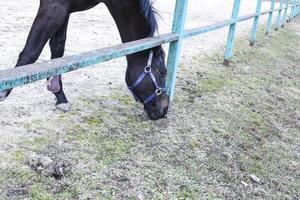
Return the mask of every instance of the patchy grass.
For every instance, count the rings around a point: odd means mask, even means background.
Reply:
[[[29,193],[29,195],[30,199],[39,200],[51,200],[52,198],[51,196],[47,191],[42,185],[33,185],[30,190]]]
[[[74,103],[72,111],[66,114],[58,114],[53,118],[32,122],[26,125],[29,131],[36,131],[40,135],[29,141],[24,141],[17,150],[8,155],[11,165],[0,170],[0,199],[20,198],[40,199],[219,199],[300,199],[300,146],[299,125],[300,93],[299,72],[300,55],[293,52],[298,51],[300,39],[287,29],[266,38],[260,33],[259,40],[255,47],[249,47],[246,39],[237,40],[235,54],[230,68],[222,67],[222,50],[211,54],[196,56],[192,59],[184,61],[181,65],[175,101],[168,118],[154,122],[149,120],[142,111],[142,107],[136,104],[129,94],[120,89],[114,90],[110,96],[98,96],[83,98]],[[33,153],[47,156],[55,161],[65,163],[70,169],[62,179],[42,176],[27,166],[27,157]],[[251,179],[250,174],[260,178],[263,183],[258,183]],[[44,128],[43,123],[53,124],[53,129],[49,130]]]

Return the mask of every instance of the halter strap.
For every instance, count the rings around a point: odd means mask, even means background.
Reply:
[[[153,66],[152,65],[154,54],[153,50],[151,50],[149,56],[147,63],[147,64],[146,68],[148,66],[149,67]]]
[[[132,93],[136,100],[137,101],[139,101],[142,103],[146,104],[148,103],[158,96],[162,95],[165,91],[166,93],[166,88],[163,88],[159,86],[155,77],[152,71],[152,68],[151,68],[153,60],[154,54],[154,53],[151,49],[149,56],[146,67],[145,66],[144,71],[134,83],[130,86],[128,88]],[[154,93],[149,96],[143,101],[142,100],[141,102],[138,97],[134,91],[135,88],[143,81],[147,74],[148,75],[149,75],[156,89],[155,89]]]

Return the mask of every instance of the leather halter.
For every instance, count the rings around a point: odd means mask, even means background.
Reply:
[[[155,77],[152,71],[152,65],[154,54],[154,53],[151,49],[150,53],[146,67],[145,66],[144,71],[134,83],[130,86],[128,88],[132,93],[136,100],[142,103],[146,104],[150,102],[155,98],[161,95],[166,92],[166,88],[165,87],[161,87],[159,86]],[[155,87],[155,91],[149,96],[144,100],[140,100],[134,91],[141,83],[147,75],[149,75]]]

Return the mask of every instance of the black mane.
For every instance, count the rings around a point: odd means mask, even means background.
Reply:
[[[156,17],[157,12],[156,11],[153,6],[153,1],[151,0],[139,0],[140,4],[140,8],[143,15],[147,20],[148,24],[150,28],[150,35],[148,36],[153,36],[158,27],[158,25]]]

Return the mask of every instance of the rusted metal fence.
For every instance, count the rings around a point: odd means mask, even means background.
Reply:
[[[124,56],[152,48],[163,44],[170,43],[168,62],[168,73],[167,82],[168,94],[171,101],[173,100],[175,87],[177,70],[180,58],[181,46],[184,39],[209,32],[229,26],[229,30],[224,59],[224,65],[229,66],[236,32],[238,23],[247,20],[254,19],[253,27],[251,33],[250,45],[255,45],[258,24],[260,16],[268,14],[268,18],[266,30],[266,34],[270,34],[274,12],[277,12],[277,19],[275,23],[275,30],[285,26],[286,21],[290,21],[300,13],[300,0],[280,0],[280,4],[279,8],[275,8],[275,4],[276,0],[271,0],[271,6],[269,11],[261,11],[262,0],[257,0],[256,13],[244,16],[239,16],[240,4],[241,0],[234,0],[234,2],[231,19],[226,20],[210,25],[188,30],[184,29],[185,20],[187,11],[188,0],[176,0],[176,5],[173,24],[172,33],[165,34],[158,37],[148,38],[143,39],[119,45],[87,52],[76,55],[65,57],[12,69],[0,71],[0,90],[3,90],[31,83],[35,81],[76,70],[82,68],[97,64],[116,58]]]

